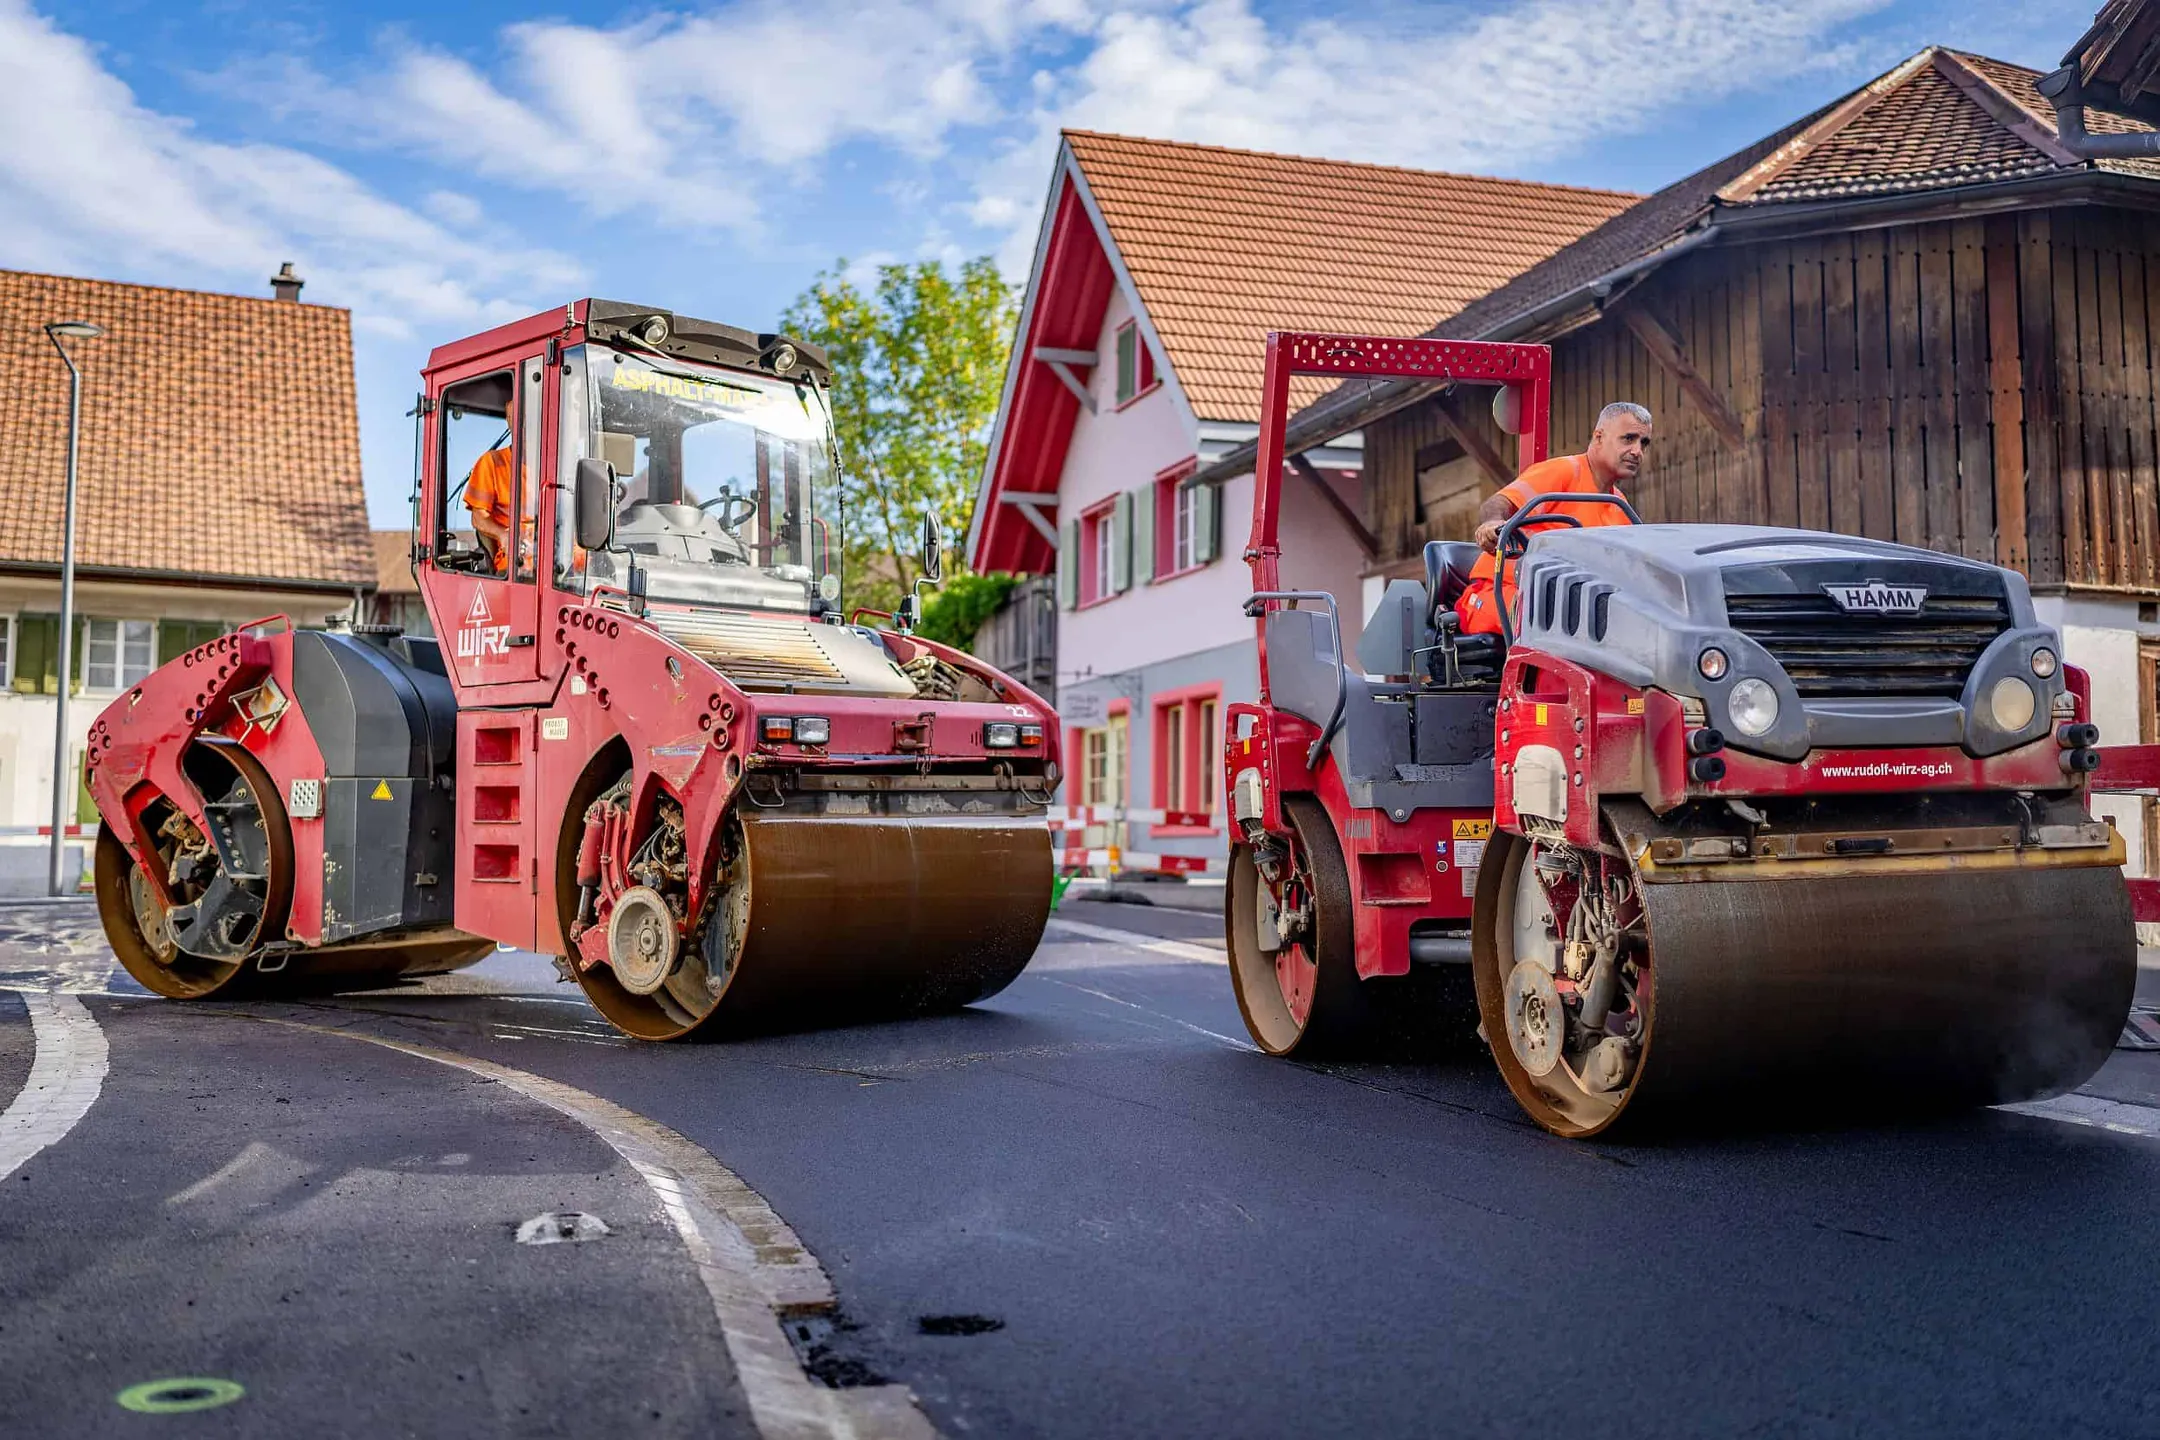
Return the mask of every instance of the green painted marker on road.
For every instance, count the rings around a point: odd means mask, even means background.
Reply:
[[[114,1397],[122,1408],[145,1414],[178,1414],[217,1408],[244,1397],[244,1387],[230,1380],[200,1377],[180,1377],[145,1382],[123,1389]]]

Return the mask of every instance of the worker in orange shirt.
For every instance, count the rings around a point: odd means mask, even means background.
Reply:
[[[1501,633],[1493,583],[1498,535],[1505,522],[1536,495],[1566,492],[1613,494],[1625,498],[1617,482],[1638,480],[1652,441],[1651,411],[1630,402],[1614,402],[1602,410],[1585,453],[1552,458],[1530,467],[1484,502],[1475,536],[1483,552],[1456,607],[1463,634]],[[1586,527],[1629,523],[1626,513],[1615,505],[1563,503],[1541,507],[1537,515],[1569,515]],[[1517,566],[1510,565],[1501,602],[1511,607],[1515,601]],[[1525,532],[1542,528],[1535,519],[1524,527]]]
[[[464,504],[471,513],[474,529],[489,553],[493,569],[498,574],[508,574],[510,561],[510,535],[513,513],[513,472],[511,447],[506,443],[484,453],[473,465],[464,488]]]

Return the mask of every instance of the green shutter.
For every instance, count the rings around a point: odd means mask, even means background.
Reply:
[[[76,758],[76,767],[78,774],[78,795],[76,811],[76,823],[87,826],[98,822],[99,814],[88,784],[87,775],[87,754],[79,751]]]
[[[16,651],[13,667],[13,689],[25,694],[57,693],[57,686],[52,683],[57,659],[57,616],[25,613],[16,618]]]
[[[1060,606],[1067,610],[1075,609],[1078,603],[1080,580],[1080,521],[1074,518],[1063,525],[1057,576],[1057,586]]]
[[[189,651],[223,634],[225,629],[221,622],[200,620],[166,619],[158,622],[156,654],[156,663],[161,666]]]
[[[1137,391],[1137,326],[1129,323],[1116,333],[1116,400],[1120,405],[1131,399]]]
[[[50,614],[24,613],[17,618],[18,654],[15,661],[13,687],[18,693],[58,695],[58,617]],[[70,694],[81,693],[84,667],[84,617],[77,617],[70,664],[74,675]]]
[[[1123,593],[1131,588],[1133,575],[1133,497],[1129,491],[1116,496],[1111,509],[1110,521],[1112,525],[1110,593]]]
[[[1195,486],[1194,507],[1194,560],[1196,564],[1209,563],[1219,555],[1220,501],[1220,487],[1210,484]]]
[[[1152,584],[1156,571],[1157,521],[1160,487],[1152,483],[1132,491],[1132,566],[1135,583]]]

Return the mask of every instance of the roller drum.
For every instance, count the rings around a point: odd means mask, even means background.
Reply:
[[[1640,1052],[1619,1083],[1598,1083],[1569,1011],[1567,1063],[1541,1068],[1553,1013],[1529,972],[1549,958],[1520,937],[1539,933],[1546,904],[1527,876],[1529,843],[1497,835],[1480,881],[1475,969],[1487,1038],[1510,1090],[1539,1123],[1564,1136],[1597,1135],[1626,1118],[1626,1128],[1772,1120],[1871,1120],[2036,1098],[2076,1088],[2106,1061],[2128,1012],[2136,975],[2134,930],[2125,881],[2113,864],[2031,863],[2007,853],[1974,863],[1948,856],[1920,868],[1896,861],[1812,873],[1768,865],[1681,877],[1635,875],[1648,962],[1637,988]]]
[[[2114,868],[2087,867],[2040,870],[1944,870],[1931,873],[1645,885],[1643,891],[1654,972],[1653,1020],[1634,1104],[1651,1108],[1817,1100],[1830,1108],[1930,1108],[2023,1100],[2074,1089],[2099,1069],[2120,1035],[2135,983],[2135,942],[2126,886]]]
[[[748,814],[743,818],[750,891],[747,931],[719,1008],[730,1023],[761,1028],[789,1028],[857,1018],[948,1010],[993,996],[1016,979],[1040,943],[1049,912],[1053,868],[1047,827],[1040,820],[988,817],[796,816]]]

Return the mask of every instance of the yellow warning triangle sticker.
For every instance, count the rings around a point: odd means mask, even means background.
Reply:
[[[370,798],[374,800],[390,800],[394,798],[386,779],[378,781],[377,785],[371,793]]]

